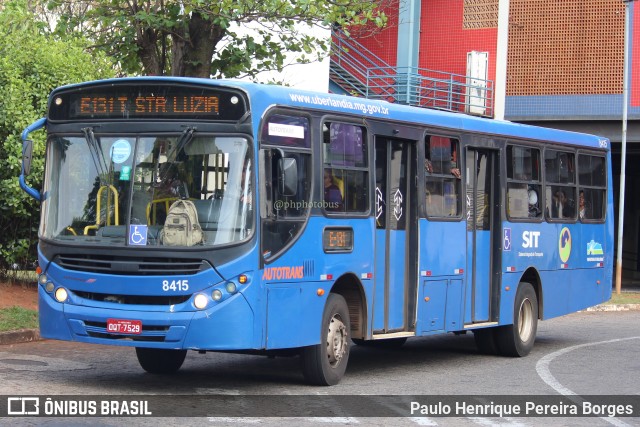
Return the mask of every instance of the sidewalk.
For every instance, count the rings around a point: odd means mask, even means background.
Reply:
[[[603,304],[588,308],[586,311],[619,311],[640,310],[640,304]],[[621,294],[628,293],[640,293],[640,282],[628,281],[622,282],[621,290]],[[615,283],[612,290],[612,295],[616,294]]]
[[[20,343],[36,341],[41,339],[37,329],[26,329],[28,330],[23,330],[4,332],[0,332],[0,345],[8,345]],[[596,306],[588,308],[584,311],[594,311],[598,312],[609,311],[631,311],[640,310],[640,304],[601,304]],[[623,293],[631,292],[634,293],[640,293],[640,282],[630,282],[626,283],[623,283],[621,291]],[[615,286],[614,284],[613,294],[615,294]]]

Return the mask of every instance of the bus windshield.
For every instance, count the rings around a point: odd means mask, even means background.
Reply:
[[[91,128],[85,128],[82,135],[67,136],[57,135],[51,137],[48,144],[47,167],[43,208],[43,219],[40,232],[44,238],[82,244],[103,245],[163,245],[163,228],[172,205],[179,200],[191,200],[196,209],[198,222],[202,230],[202,237],[198,241],[181,245],[217,246],[239,242],[249,237],[253,228],[252,184],[253,169],[249,140],[240,136],[211,136],[195,134],[195,129],[190,128],[177,135],[96,135]]]

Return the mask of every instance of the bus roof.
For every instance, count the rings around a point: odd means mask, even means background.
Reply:
[[[487,118],[483,118],[464,114],[410,106],[382,101],[349,96],[309,91],[283,86],[261,84],[237,80],[224,80],[178,77],[149,77],[131,77],[93,81],[64,86],[53,91],[51,97],[59,91],[78,89],[86,86],[127,84],[144,82],[190,84],[213,86],[224,86],[240,89],[249,95],[252,110],[263,111],[274,105],[279,105],[318,110],[340,112],[365,118],[369,117],[394,121],[419,124],[432,127],[462,131],[476,132],[503,137],[522,138],[563,143],[601,149],[610,147],[608,138],[587,134],[534,126]],[[253,119],[256,125],[261,117],[254,115]]]

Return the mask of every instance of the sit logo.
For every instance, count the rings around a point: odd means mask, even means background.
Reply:
[[[541,232],[539,231],[524,231],[522,234],[523,244],[522,242],[522,247],[525,248],[538,248],[539,240],[539,239]]]

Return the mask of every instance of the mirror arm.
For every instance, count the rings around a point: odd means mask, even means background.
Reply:
[[[42,118],[27,127],[22,133],[21,138],[23,143],[22,160],[22,166],[21,173],[19,177],[19,182],[20,186],[25,192],[38,201],[41,201],[41,195],[39,191],[27,185],[25,177],[30,172],[30,168],[33,144],[32,141],[28,140],[28,136],[30,133],[43,128],[46,124],[46,118]]]

